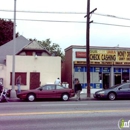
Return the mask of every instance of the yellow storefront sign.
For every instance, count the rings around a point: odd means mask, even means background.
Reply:
[[[93,61],[116,61],[116,52],[111,50],[102,50],[92,51],[91,49],[90,54],[90,60]]]
[[[130,61],[130,51],[117,51],[117,61],[123,61],[127,62]]]
[[[108,65],[107,64],[111,65],[109,64],[124,65],[130,65],[130,51],[118,50],[90,50],[90,64],[103,64],[106,65],[104,64]],[[86,52],[80,52],[79,51],[80,55],[82,53],[83,58],[85,58],[86,54]],[[81,62],[80,60],[81,65],[82,64],[84,64],[87,63],[82,61],[82,63]],[[78,51],[77,53],[76,51],[77,55],[78,55]],[[78,58],[80,58],[79,56]]]

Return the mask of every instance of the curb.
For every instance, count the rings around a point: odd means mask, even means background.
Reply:
[[[92,94],[91,97],[87,97],[86,93],[82,93],[80,96],[80,101],[94,100],[96,100],[93,96]],[[23,102],[18,98],[7,98],[7,101],[10,102]],[[71,98],[70,97],[69,101],[77,101],[76,98],[76,96],[75,96]]]
[[[10,102],[19,102],[22,101],[18,98],[8,98],[7,101]]]
[[[84,101],[91,100],[96,100],[96,99],[89,97],[91,98],[85,97],[87,98],[80,98],[80,101]],[[75,97],[73,98],[68,99],[71,101],[77,101]]]

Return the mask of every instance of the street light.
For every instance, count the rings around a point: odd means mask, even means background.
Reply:
[[[11,98],[16,98],[15,84],[15,52],[16,40],[15,42],[16,38],[15,40],[16,28],[16,0],[14,0],[14,20],[13,33],[13,43],[14,41],[13,48],[13,53],[12,66],[12,89],[10,95]]]

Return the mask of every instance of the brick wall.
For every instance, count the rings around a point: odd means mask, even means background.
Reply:
[[[62,75],[65,75],[63,76],[65,81],[65,82],[69,83],[69,88],[72,88],[72,49],[68,49],[70,50],[66,50],[65,54],[64,67],[64,71]]]

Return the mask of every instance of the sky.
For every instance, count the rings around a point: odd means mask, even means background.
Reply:
[[[61,48],[64,52],[64,49],[72,45],[86,45],[86,18],[84,18],[85,14],[64,14],[36,13],[31,13],[17,12],[16,14],[16,32],[19,32],[21,36],[22,35],[28,39],[30,38],[34,38],[38,40],[45,40],[49,37],[52,42],[53,43],[58,43]],[[90,46],[104,46],[115,47],[119,45],[121,47],[130,47],[130,27],[108,26],[109,25],[97,24],[91,23],[90,28]],[[16,10],[19,11],[29,11],[54,12],[87,12],[87,0],[16,0]],[[130,10],[129,6],[130,4],[130,0],[90,0],[90,11],[96,8],[98,9],[94,12],[98,14],[112,15],[117,17],[126,18],[130,18],[129,14]],[[93,20],[94,22],[121,25],[130,26],[130,20],[117,19],[115,18],[97,15],[96,14],[92,14],[90,20]],[[3,18],[14,19],[14,13],[12,12],[7,11],[7,12],[1,10],[14,10],[14,0],[0,0],[0,18]],[[75,21],[82,21],[85,23],[77,23],[55,22],[49,22],[29,21],[17,20],[18,19],[27,19],[40,20]]]

